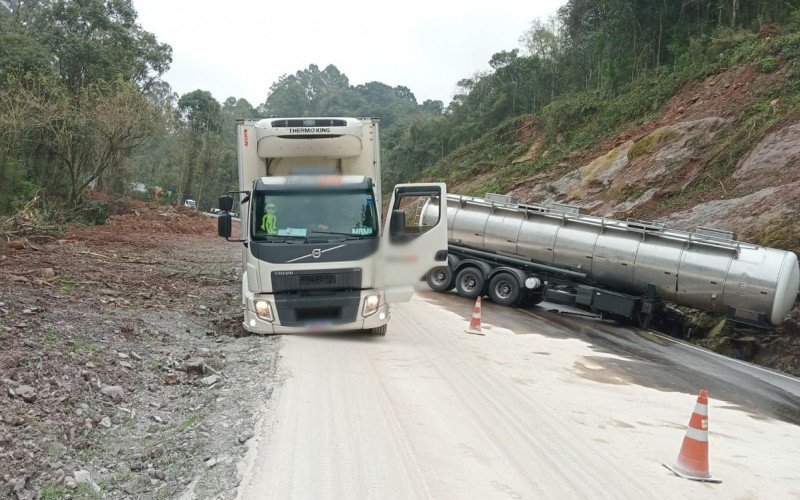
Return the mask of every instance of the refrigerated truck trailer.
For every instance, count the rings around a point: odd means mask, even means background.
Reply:
[[[384,336],[392,303],[408,301],[413,294],[413,287],[430,269],[446,261],[447,249],[446,220],[432,220],[423,228],[419,223],[421,206],[435,206],[440,213],[446,213],[447,196],[445,184],[404,184],[393,187],[387,220],[382,222],[381,173],[378,118],[273,118],[237,121],[239,190],[220,197],[219,235],[242,244],[242,299],[244,306],[244,329],[261,334],[357,330]],[[234,195],[238,196],[241,207],[239,239],[231,238],[231,216]]]
[[[455,288],[460,295],[471,298],[487,293],[494,302],[505,305],[532,304],[545,300],[586,309],[606,316],[633,320],[645,328],[654,317],[667,313],[670,320],[680,319],[675,309],[663,307],[665,302],[701,309],[722,315],[735,322],[766,328],[781,325],[797,299],[800,277],[797,256],[792,252],[736,241],[733,233],[702,227],[690,233],[643,221],[624,221],[583,214],[578,207],[554,204],[545,206],[522,204],[504,195],[487,194],[484,199],[450,194],[447,205],[449,260],[447,265],[436,267],[427,277],[428,285],[438,292]],[[424,208],[422,225],[439,220],[438,206],[433,202]]]

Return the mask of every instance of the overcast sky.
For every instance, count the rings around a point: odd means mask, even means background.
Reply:
[[[446,104],[451,100],[457,80],[489,68],[488,61],[493,53],[518,47],[520,37],[534,19],[551,16],[565,0],[397,0],[393,1],[323,0],[238,0],[231,2],[204,0],[133,0],[142,26],[173,47],[173,63],[165,78],[179,95],[197,89],[209,90],[220,102],[230,96],[244,97],[256,106],[265,100],[270,86],[282,75],[306,68],[312,63],[324,67],[332,63],[349,77],[351,84],[379,81],[393,86],[404,85],[410,88],[420,102],[426,99],[440,99]]]

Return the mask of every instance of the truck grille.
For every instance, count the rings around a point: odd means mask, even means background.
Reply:
[[[358,268],[351,268],[347,269],[315,270],[281,271],[274,271],[270,274],[274,293],[328,290],[332,291],[351,290],[360,290],[362,285],[362,270]]]

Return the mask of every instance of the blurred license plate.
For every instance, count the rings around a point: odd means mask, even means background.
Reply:
[[[314,321],[308,323],[307,326],[310,330],[322,330],[331,326],[333,322],[329,321]]]

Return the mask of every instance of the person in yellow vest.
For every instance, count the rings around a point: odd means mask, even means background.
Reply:
[[[276,218],[276,205],[273,203],[268,203],[266,207],[265,213],[262,219],[261,229],[265,231],[269,235],[277,235]]]

